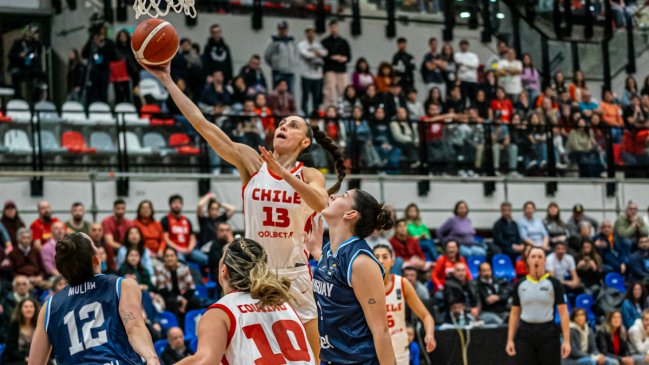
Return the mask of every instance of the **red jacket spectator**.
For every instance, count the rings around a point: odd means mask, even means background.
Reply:
[[[412,237],[406,236],[405,241],[400,240],[395,235],[390,239],[390,243],[394,251],[395,257],[401,257],[406,261],[410,259],[411,257],[416,256],[425,261],[425,257],[419,243],[418,239]]]
[[[44,200],[38,203],[38,212],[39,216],[30,226],[32,233],[32,237],[34,242],[34,246],[39,249],[42,243],[48,240],[52,237],[51,232],[51,228],[52,224],[59,221],[56,217],[52,217],[50,205],[47,201]]]
[[[104,238],[105,248],[107,256],[107,264],[111,269],[116,270],[116,264],[114,259],[116,250],[118,250],[121,246],[127,230],[133,226],[132,222],[124,217],[126,206],[124,201],[120,199],[114,201],[113,214],[102,221],[102,226]]]
[[[464,258],[458,255],[459,260],[457,261],[452,261],[445,255],[441,255],[437,260],[434,267],[432,274],[432,279],[434,286],[435,290],[440,290],[443,288],[446,281],[447,275],[451,273],[454,269],[454,265],[459,261],[465,264],[466,266],[466,262]],[[469,270],[467,270],[467,276],[469,280],[472,280],[472,276]]]
[[[490,108],[494,113],[494,119],[498,119],[508,124],[513,114],[513,105],[511,100],[506,98],[501,100],[498,99],[494,99],[491,101]],[[499,117],[498,118],[496,112],[500,112]]]

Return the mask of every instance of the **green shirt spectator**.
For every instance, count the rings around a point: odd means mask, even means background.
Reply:
[[[630,200],[624,213],[617,218],[614,228],[616,233],[623,238],[631,239],[635,241],[640,237],[645,237],[649,235],[649,229],[638,213],[638,205]]]
[[[422,223],[418,206],[412,203],[407,206],[405,210],[405,214],[407,225],[407,232],[409,236],[420,239],[422,238],[427,239],[431,238],[429,229],[426,225]]]

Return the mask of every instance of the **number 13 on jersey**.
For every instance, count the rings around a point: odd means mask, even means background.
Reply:
[[[265,216],[263,223],[262,221],[263,226],[270,227],[286,228],[290,226],[290,220],[288,210],[285,208],[275,208],[266,206],[262,208]]]

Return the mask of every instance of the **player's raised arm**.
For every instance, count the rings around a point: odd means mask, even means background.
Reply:
[[[233,325],[230,321],[226,313],[220,309],[217,308],[209,310],[202,316],[197,328],[198,342],[197,350],[195,354],[184,359],[176,364],[179,365],[211,365],[215,363],[215,359],[222,359],[225,354],[229,328]]]
[[[46,310],[44,309],[40,311],[35,332],[31,343],[28,361],[28,365],[44,365],[48,362],[52,348],[44,326]]]
[[[257,171],[261,165],[261,159],[256,151],[248,146],[234,142],[216,125],[207,121],[200,109],[179,89],[172,79],[170,73],[170,64],[162,66],[150,66],[142,64],[145,69],[162,82],[179,109],[196,130],[210,145],[219,156],[236,167],[239,171],[241,175],[242,181],[247,182],[251,174]]]
[[[372,334],[375,348],[380,365],[392,365],[396,363],[395,355],[389,331],[387,319],[385,291],[382,278],[381,270],[377,263],[367,255],[359,255],[357,259],[353,262],[351,282],[355,295],[361,306]]]
[[[119,307],[119,314],[129,338],[129,342],[135,351],[146,360],[147,365],[156,365],[160,364],[158,357],[154,348],[151,336],[146,326],[142,313],[141,301],[142,299],[142,293],[140,288],[136,281],[127,278],[122,280],[121,285],[121,291]]]

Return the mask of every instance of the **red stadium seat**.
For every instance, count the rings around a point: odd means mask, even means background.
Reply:
[[[624,163],[621,157],[621,144],[613,144],[613,155],[615,164],[619,166],[623,166],[625,164]]]
[[[11,117],[4,116],[6,115],[0,110],[0,122],[11,122],[13,121]]]
[[[68,149],[69,153],[95,153],[97,149],[93,148],[89,148],[80,132],[72,131],[68,131],[62,134],[62,146]]]
[[[150,125],[159,126],[165,126],[174,125],[174,120],[171,118],[160,118],[161,110],[159,106],[155,104],[144,104],[140,110],[140,114],[141,118],[149,119]]]
[[[184,133],[175,133],[170,136],[169,141],[169,146],[174,147],[179,154],[184,155],[197,155],[200,153],[200,149],[197,147],[189,145],[192,144],[188,135]]]

